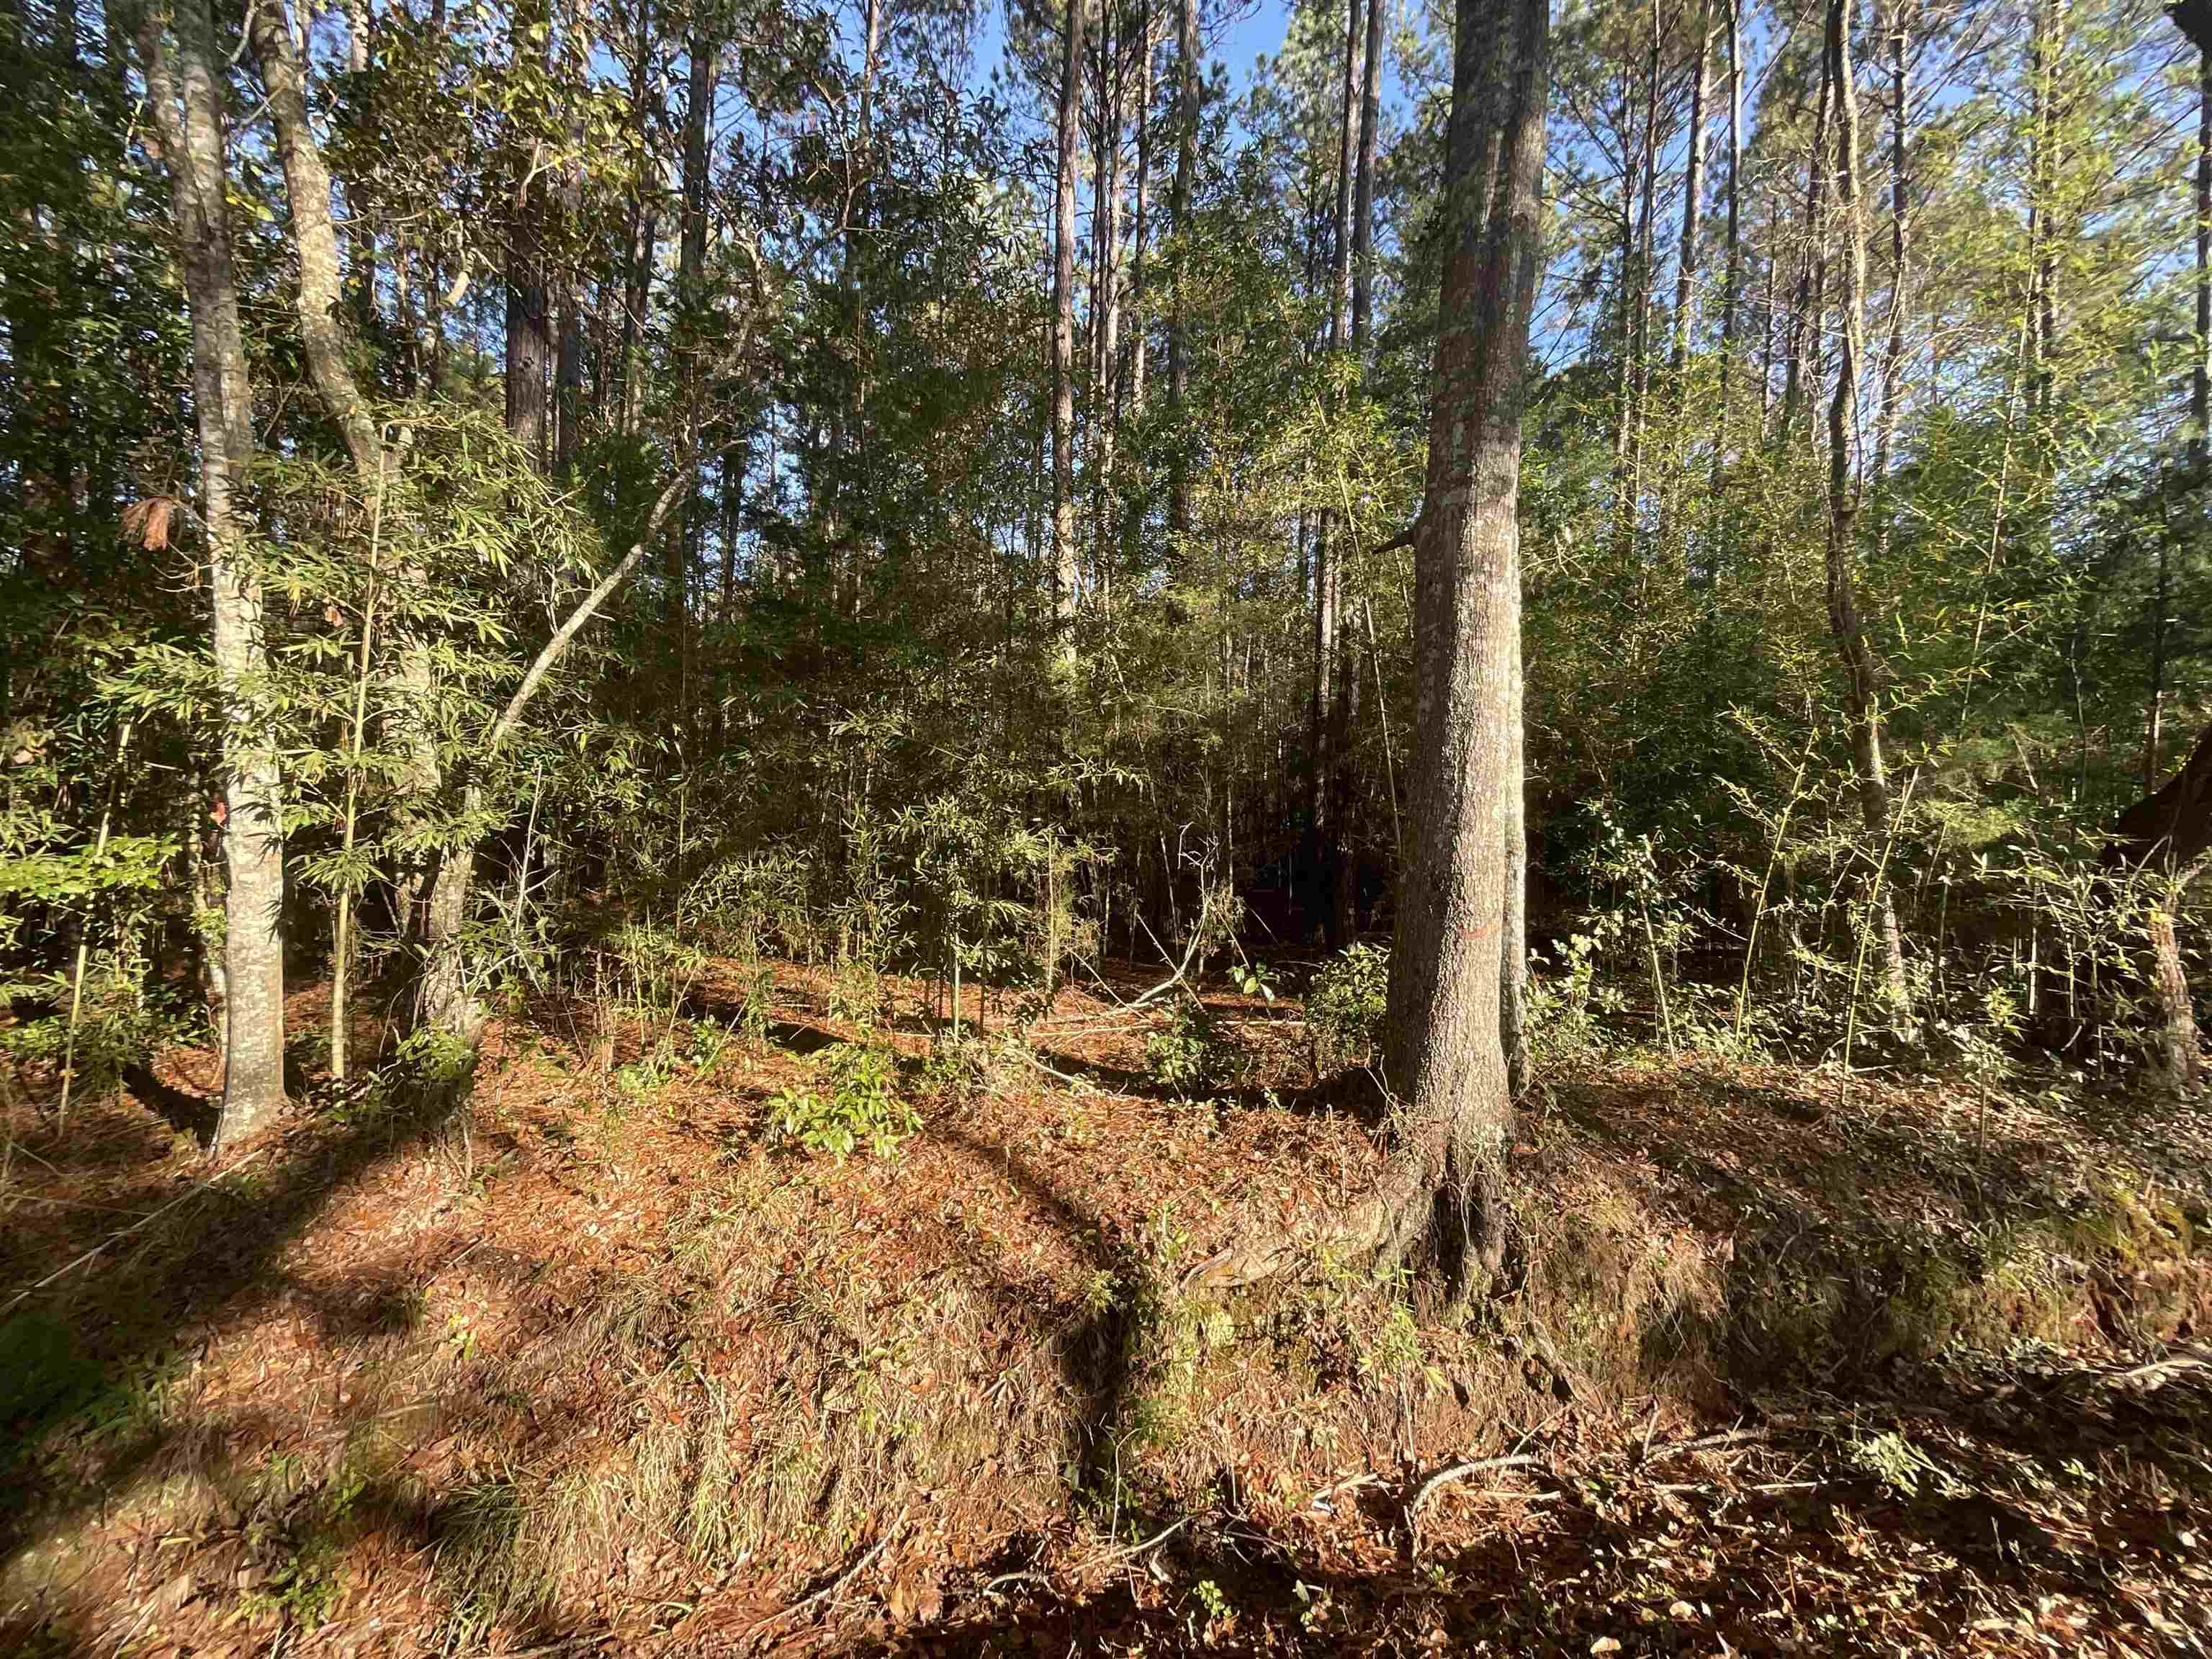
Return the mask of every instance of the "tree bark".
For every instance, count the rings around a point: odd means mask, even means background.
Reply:
[[[1862,484],[1856,465],[1858,378],[1861,372],[1867,261],[1857,191],[1857,115],[1850,45],[1849,0],[1828,0],[1826,54],[1837,132],[1836,186],[1843,238],[1844,280],[1836,383],[1829,410],[1829,524],[1826,559],[1826,597],[1832,635],[1845,672],[1857,790],[1869,866],[1869,925],[1875,928],[1881,953],[1881,988],[1887,1008],[1901,1018],[1907,1011],[1908,999],[1899,927],[1891,887],[1877,874],[1891,827],[1891,801],[1885,769],[1880,699],[1883,676],[1863,623],[1856,585],[1855,542]]]
[[[1069,0],[1066,13],[1060,94],[1054,220],[1054,264],[1053,339],[1054,614],[1062,657],[1072,655],[1079,581],[1075,532],[1073,440],[1073,309],[1076,176],[1083,57],[1084,0]]]
[[[1426,1254],[1462,1295],[1474,1271],[1493,1272],[1503,1259],[1508,1217],[1501,1176],[1511,1115],[1501,986],[1513,801],[1511,715],[1519,619],[1518,482],[1528,329],[1540,261],[1549,0],[1459,0],[1442,226],[1447,257],[1424,511],[1417,539],[1412,842],[1401,876],[1389,988],[1387,1077],[1409,1109],[1382,1255],[1393,1265]]]
[[[678,252],[678,306],[686,316],[703,323],[707,314],[702,290],[708,237],[709,184],[708,128],[714,93],[718,44],[707,33],[703,21],[696,21],[687,40],[687,89],[681,169],[682,219]],[[678,514],[678,527],[665,550],[664,602],[665,621],[677,654],[680,707],[689,707],[690,617],[688,595],[693,569],[703,549],[703,528],[696,503],[688,503]],[[703,392],[696,342],[684,354],[684,377],[686,406],[696,413]]]
[[[263,1126],[284,1104],[282,793],[276,757],[258,726],[251,702],[267,669],[260,581],[251,561],[246,491],[254,457],[252,401],[227,213],[228,155],[222,111],[222,64],[207,0],[179,0],[167,21],[176,37],[173,62],[160,7],[143,14],[139,30],[149,114],[173,185],[174,214],[193,341],[195,413],[199,433],[201,482],[213,593],[212,629],[227,776],[220,811],[228,882],[224,904],[225,1071],[218,1144],[226,1144]]]
[[[2152,878],[2155,884],[2145,908],[2150,959],[2146,969],[2154,1018],[2148,1069],[2150,1087],[2165,1097],[2177,1100],[2193,1094],[2203,1080],[2203,1060],[2191,996],[2180,951],[2178,924],[2188,890],[2212,861],[2212,728],[2205,730],[2181,770],[2162,787],[2130,807],[2116,823],[2112,856]]]
[[[347,362],[343,333],[337,320],[342,276],[331,216],[330,177],[310,123],[302,70],[283,0],[270,0],[250,9],[251,40],[266,87],[277,153],[285,176],[290,225],[301,272],[295,301],[310,378],[346,446],[366,498],[385,489],[392,470],[374,413]],[[442,766],[428,715],[435,683],[429,642],[410,619],[398,622],[400,710],[395,720],[410,754],[402,788],[412,806],[429,799],[441,787]],[[395,882],[395,908],[403,936],[412,934],[426,865],[410,859]],[[421,572],[410,568],[408,579],[419,585]]]

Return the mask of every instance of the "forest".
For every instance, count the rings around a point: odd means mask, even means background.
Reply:
[[[0,0],[0,1648],[28,1655],[2203,1654],[2212,1639],[2212,1104],[2197,1013],[2212,952],[2212,0]]]

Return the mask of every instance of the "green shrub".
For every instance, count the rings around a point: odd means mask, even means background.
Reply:
[[[1309,988],[1306,1010],[1313,1066],[1317,1079],[1367,1060],[1376,1050],[1386,1015],[1389,957],[1388,948],[1355,944],[1320,967]]]
[[[775,1139],[795,1143],[810,1152],[830,1154],[839,1164],[862,1148],[876,1158],[893,1158],[902,1143],[922,1127],[918,1111],[897,1097],[896,1060],[888,1048],[840,1043],[823,1051],[816,1063],[828,1084],[828,1090],[780,1091],[769,1102],[769,1126]]]
[[[1147,1071],[1154,1081],[1185,1097],[1206,1090],[1233,1070],[1234,1058],[1211,1015],[1194,997],[1179,1004],[1168,1025],[1152,1033],[1146,1043]]]

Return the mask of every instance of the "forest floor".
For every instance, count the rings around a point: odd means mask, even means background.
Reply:
[[[851,1036],[822,974],[777,968],[766,1036],[724,1041],[750,981],[726,962],[649,1029],[555,1001],[496,1023],[471,1093],[334,1088],[308,1064],[289,1120],[212,1162],[200,1146],[216,1083],[214,1055],[183,1049],[66,1122],[17,1107],[0,1193],[0,1647],[28,1654],[1423,1652],[1628,1654],[2203,1653],[2212,1639],[2212,1255],[2200,1253],[2212,1176],[2206,1124],[2066,1089],[1982,1100],[1924,1079],[1853,1079],[1636,1050],[1550,1062],[1510,1156],[1522,1230],[1498,1292],[1463,1329],[1331,1257],[1326,1227],[1376,1176],[1384,1132],[1364,1073],[1313,1087],[1299,1007],[1207,989],[1206,1001],[1241,1059],[1238,1086],[1191,1102],[1149,1083],[1138,977],[1063,994],[992,1088],[952,1091],[925,1077],[921,986],[892,984],[892,1038],[921,1128],[891,1157],[805,1155],[768,1133],[776,1092],[822,1086],[816,1050]],[[1313,1240],[1306,1272],[1227,1297],[1194,1289],[1208,1256],[1235,1240],[1281,1229]],[[295,1030],[313,1031],[325,994],[295,997]]]

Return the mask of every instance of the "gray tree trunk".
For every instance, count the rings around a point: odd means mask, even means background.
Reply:
[[[254,459],[252,400],[226,210],[228,156],[222,108],[222,64],[207,0],[179,0],[169,19],[156,7],[143,15],[140,32],[149,110],[173,188],[173,209],[193,339],[195,408],[201,447],[201,478],[213,593],[211,632],[223,724],[224,792],[221,808],[227,876],[224,947],[225,1073],[218,1143],[228,1143],[262,1126],[285,1103],[281,785],[276,760],[251,713],[254,685],[267,672],[260,581],[251,563],[243,491]],[[173,60],[164,21],[175,36]]]

